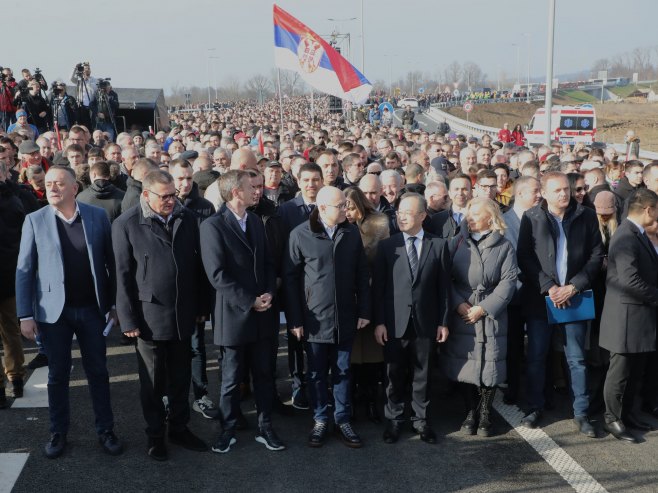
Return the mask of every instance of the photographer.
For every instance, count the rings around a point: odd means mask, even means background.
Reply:
[[[13,103],[13,97],[14,89],[17,85],[10,68],[4,68],[0,67],[0,132],[6,131],[10,124],[14,121],[16,109]]]
[[[60,130],[68,130],[74,125],[76,117],[77,107],[77,103],[75,99],[67,94],[66,89],[66,84],[62,81],[54,81],[52,87],[50,98],[50,106],[53,117],[53,122],[56,123]]]
[[[100,79],[98,83],[98,90],[95,98],[92,100],[90,108],[92,113],[92,121],[94,125],[94,129],[100,130],[109,134],[112,142],[116,135],[116,129],[114,121],[114,116],[119,107],[118,95],[112,89],[109,79]]]
[[[96,94],[96,89],[98,81],[95,77],[91,76],[91,71],[89,62],[85,62],[76,64],[70,80],[77,86],[76,99],[78,103],[78,112],[77,123],[90,128],[91,124],[90,115],[90,106]]]
[[[14,103],[17,108],[22,108],[27,111],[29,119],[37,128],[40,134],[48,131],[51,122],[50,109],[48,104],[41,94],[41,86],[37,80],[32,79],[24,89],[19,83],[17,92],[15,96]]]
[[[37,81],[41,89],[45,92],[48,88],[47,84],[39,68],[35,68],[35,74],[33,77],[29,69],[25,68],[21,72],[23,77],[24,78],[17,83],[17,90],[28,90],[29,82],[33,80]]]

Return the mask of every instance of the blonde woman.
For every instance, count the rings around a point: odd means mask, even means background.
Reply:
[[[462,387],[469,411],[462,427],[463,432],[487,437],[493,435],[490,414],[496,387],[506,380],[507,307],[514,293],[517,276],[516,256],[512,245],[504,236],[505,225],[498,204],[487,198],[475,198],[470,201],[466,209],[465,218],[469,228],[464,228],[451,241],[451,252],[453,256],[450,330],[450,336],[442,347],[440,362],[446,376],[454,381],[464,383]]]

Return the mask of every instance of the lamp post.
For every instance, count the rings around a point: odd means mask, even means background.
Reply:
[[[523,33],[523,36],[527,38],[527,88],[528,88],[526,92],[527,94],[527,103],[530,103],[530,33]]]
[[[516,82],[520,90],[520,45],[516,43],[513,43],[512,46],[516,48]]]
[[[550,146],[551,137],[550,132],[551,127],[552,95],[553,65],[554,35],[556,0],[549,0],[548,29],[547,55],[546,70],[546,82],[545,103],[546,124],[545,137],[545,145]]]
[[[208,58],[213,61],[213,75],[215,94],[215,99],[217,102],[218,98],[218,91],[217,70],[217,62],[215,62],[221,58],[216,56],[212,56]]]
[[[208,95],[208,108],[210,111],[211,105],[211,90],[210,69],[210,64],[211,52],[215,52],[216,48],[208,48],[207,51],[208,51],[207,56],[207,79],[208,85],[207,83]]]

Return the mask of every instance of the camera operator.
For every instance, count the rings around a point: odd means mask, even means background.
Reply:
[[[13,103],[14,95],[14,90],[17,85],[10,68],[4,68],[0,67],[0,132],[5,132],[11,123],[15,122],[15,116],[16,108]]]
[[[113,141],[116,135],[116,130],[114,122],[114,116],[119,107],[118,95],[112,89],[109,79],[100,79],[98,83],[98,91],[96,97],[92,100],[90,108],[92,113],[92,120],[94,124],[94,128],[106,132],[110,135],[110,140]]]
[[[91,71],[89,62],[83,62],[77,64],[74,68],[71,78],[71,82],[77,85],[77,90],[76,97],[78,104],[78,114],[77,123],[90,128],[91,124],[90,113],[90,106],[96,94],[96,89],[98,81],[95,77],[91,76]]]
[[[18,84],[18,90],[15,96],[14,103],[17,108],[22,108],[27,111],[29,119],[37,128],[40,134],[48,131],[52,119],[50,116],[50,108],[47,102],[41,94],[41,85],[37,80],[32,79],[25,88]]]
[[[47,84],[39,68],[36,69],[33,77],[29,69],[25,68],[21,71],[23,78],[17,84],[17,88],[25,90],[28,89],[29,83],[30,81],[35,80],[39,83],[41,89],[45,92],[48,88]]]
[[[68,130],[75,124],[77,108],[77,103],[75,99],[67,94],[66,89],[66,84],[62,81],[55,81],[52,85],[52,89],[50,95],[50,106],[53,117],[53,122],[56,123],[60,130]]]

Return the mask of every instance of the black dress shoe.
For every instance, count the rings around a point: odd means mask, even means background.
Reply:
[[[170,443],[180,446],[188,450],[202,452],[209,450],[207,444],[195,435],[187,427],[180,431],[170,431],[168,436]]]
[[[420,435],[420,439],[424,442],[430,444],[435,444],[437,440],[436,434],[429,425],[425,424],[414,428],[415,432]]]
[[[66,434],[60,433],[52,433],[50,440],[45,446],[44,450],[46,457],[50,459],[54,459],[62,455],[66,447],[67,442],[66,439]]]
[[[160,437],[160,438],[148,438],[147,453],[148,455],[155,460],[160,461],[166,461],[168,458],[168,454],[164,438]]]
[[[113,431],[105,431],[99,435],[99,442],[106,453],[110,455],[115,456],[120,455],[123,451],[123,447],[116,436]]]
[[[395,443],[399,440],[400,432],[401,427],[399,423],[394,421],[389,421],[383,434],[383,439],[385,443],[390,444]]]
[[[591,438],[597,438],[596,432],[594,428],[590,422],[587,416],[574,416],[574,422],[579,432]]]
[[[641,431],[653,431],[656,429],[650,424],[642,421],[632,416],[627,416],[629,417],[623,418],[623,422],[626,427],[635,429]]]
[[[637,443],[637,439],[627,431],[624,425],[621,421],[616,421],[609,423],[604,423],[603,426],[604,430],[610,433],[614,437],[619,440],[627,441],[631,443]]]
[[[308,446],[316,448],[321,447],[325,442],[328,429],[327,423],[325,422],[316,421],[308,439]]]
[[[343,443],[347,446],[351,448],[361,448],[364,444],[359,436],[353,429],[350,423],[344,423],[336,426],[336,431],[340,438]]]

